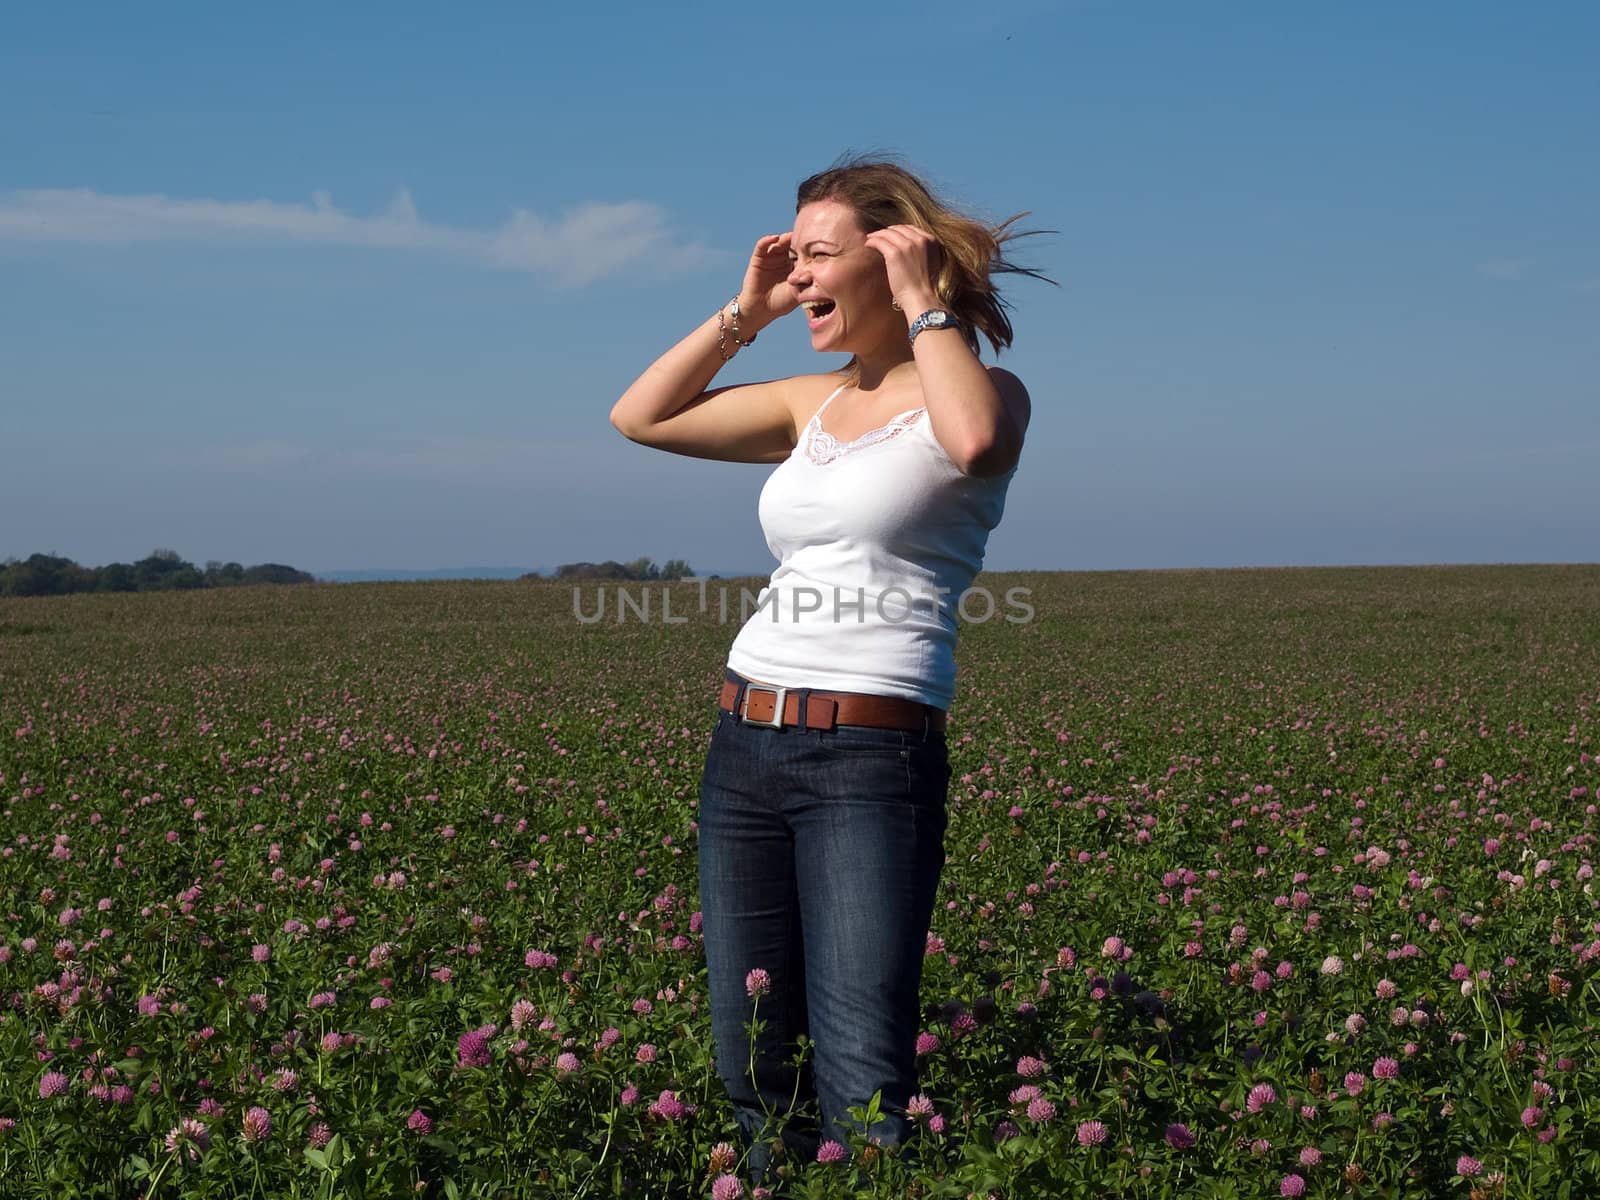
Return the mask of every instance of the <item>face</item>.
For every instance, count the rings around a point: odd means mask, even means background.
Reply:
[[[806,204],[796,215],[790,251],[791,271],[788,280],[805,309],[814,350],[856,352],[892,334],[899,314],[894,311],[883,257],[866,244],[866,235],[854,210],[840,201],[826,200]],[[902,319],[899,334],[905,336]]]

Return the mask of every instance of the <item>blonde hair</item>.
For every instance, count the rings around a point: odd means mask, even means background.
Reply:
[[[979,352],[978,334],[985,336],[997,354],[1012,343],[1013,329],[1006,310],[1010,307],[993,283],[992,276],[1009,273],[1055,283],[1039,272],[1012,262],[1002,253],[1006,244],[1017,238],[1050,231],[1021,231],[1012,226],[1029,213],[1021,212],[995,226],[957,211],[936,196],[927,184],[887,155],[848,156],[802,182],[797,189],[796,211],[811,203],[827,200],[839,201],[853,209],[867,234],[897,224],[915,225],[933,235],[945,254],[934,288],[941,303],[958,317],[974,354]],[[853,358],[846,368],[852,379],[858,376],[858,364]]]

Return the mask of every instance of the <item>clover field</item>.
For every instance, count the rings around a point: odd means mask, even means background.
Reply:
[[[572,585],[545,582],[341,585],[0,601],[0,1197],[749,1196],[711,1056],[694,873],[696,794],[725,654],[739,623],[695,602],[695,584],[628,585],[656,619],[578,621]],[[777,1196],[1592,1197],[1600,1194],[1600,912],[1593,879],[1600,825],[1600,566],[983,575],[987,589],[1028,588],[1033,618],[963,626],[945,871],[926,960],[916,1155],[891,1155],[858,1140],[784,1167]]]

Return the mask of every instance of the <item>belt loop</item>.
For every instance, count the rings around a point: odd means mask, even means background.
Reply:
[[[797,695],[797,725],[802,730],[806,730],[807,702],[811,689],[801,689]]]

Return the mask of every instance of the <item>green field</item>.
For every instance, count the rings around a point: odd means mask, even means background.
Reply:
[[[656,620],[578,622],[572,586],[552,582],[340,585],[0,600],[0,1054],[0,1196],[707,1196],[736,1136],[712,1070],[694,875],[695,794],[744,581],[730,581],[730,619],[698,610],[694,584],[626,584]],[[855,1144],[847,1164],[788,1163],[779,1195],[1536,1196],[1600,1196],[1599,911],[1593,889],[1600,782],[1600,566],[985,574],[986,589],[1029,588],[1034,619],[962,627],[945,874],[924,976],[926,1124],[915,1165]],[[659,622],[666,589],[684,624]]]

